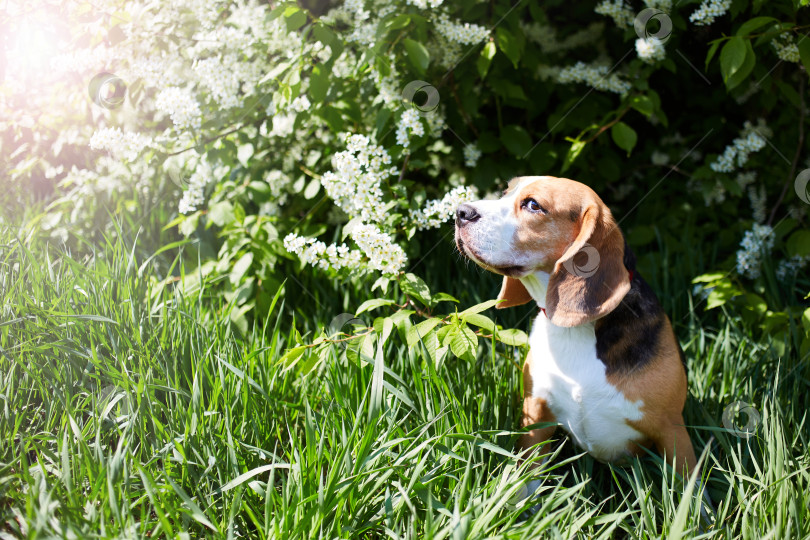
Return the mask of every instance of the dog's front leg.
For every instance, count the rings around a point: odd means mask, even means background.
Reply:
[[[556,419],[544,399],[533,396],[533,387],[531,375],[531,351],[523,365],[524,398],[521,428],[540,423],[555,423]],[[530,448],[537,444],[549,439],[554,433],[556,426],[552,425],[534,429],[523,434],[518,441],[518,448],[521,452],[525,452]]]

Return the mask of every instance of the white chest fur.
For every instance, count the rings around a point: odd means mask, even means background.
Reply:
[[[595,458],[604,461],[616,461],[628,456],[627,448],[629,443],[643,438],[639,432],[627,424],[626,420],[641,420],[643,401],[632,402],[607,381],[605,365],[596,356],[596,337],[593,323],[567,328],[553,325],[541,312],[535,321],[530,337],[531,361],[532,397],[544,399],[557,420],[581,448],[588,451]],[[529,276],[535,279],[525,285],[533,297],[542,287],[543,306],[546,276]]]

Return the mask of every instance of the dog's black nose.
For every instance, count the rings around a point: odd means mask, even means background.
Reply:
[[[473,206],[465,203],[458,206],[456,213],[456,224],[459,226],[463,226],[471,222],[478,220],[481,216]]]

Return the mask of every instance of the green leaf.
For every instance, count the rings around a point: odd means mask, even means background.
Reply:
[[[219,227],[222,227],[234,220],[234,212],[233,205],[228,201],[221,201],[211,206],[209,210],[208,217],[213,223]]]
[[[708,69],[708,66],[723,40],[721,38],[716,40],[712,41],[705,60],[705,69]]]
[[[792,256],[806,256],[810,255],[810,230],[798,230],[789,237],[786,243],[788,254]]]
[[[727,91],[730,91],[735,88],[745,80],[750,74],[756,63],[756,56],[750,41],[745,41],[746,54],[742,67],[733,74],[726,82]]]
[[[498,48],[509,58],[516,70],[517,69],[521,54],[521,50],[520,43],[516,36],[510,32],[505,28],[501,26],[496,29],[496,39]]]
[[[617,122],[611,129],[611,136],[614,142],[629,155],[632,150],[635,146],[638,138],[635,130],[623,122]]]
[[[483,79],[485,78],[491,64],[492,60],[496,53],[496,47],[493,41],[488,41],[483,47],[477,60],[476,65],[479,75]]]
[[[531,150],[532,145],[531,138],[523,127],[516,125],[506,125],[501,132],[500,140],[511,153],[517,157],[522,158]]]
[[[740,26],[736,33],[736,36],[744,37],[769,23],[778,22],[778,19],[773,17],[761,16],[759,17],[755,17],[747,21]]]
[[[220,490],[220,492],[225,492],[238,486],[257,475],[272,469],[280,468],[289,469],[291,465],[284,463],[276,463],[260,466],[238,476],[224,485]]]
[[[296,7],[291,6],[285,9],[284,14],[286,25],[289,32],[293,32],[303,26],[307,20],[307,13]]]
[[[565,172],[573,163],[578,157],[581,153],[585,147],[587,143],[584,141],[578,140],[568,139],[572,144],[567,153],[564,159],[562,167],[560,172]]]
[[[409,328],[406,333],[406,340],[408,347],[414,347],[420,340],[424,340],[429,333],[440,323],[442,322],[441,319],[434,317],[421,322],[418,324]]]
[[[466,315],[479,313],[495,306],[500,301],[496,299],[483,302],[466,309],[458,314],[460,317],[464,317]]]
[[[315,102],[321,102],[326,98],[330,85],[330,72],[324,65],[321,64],[314,66],[310,78],[309,94]]]
[[[799,39],[799,41],[797,45],[799,50],[800,59],[807,73],[810,73],[810,38],[806,35]]]
[[[743,67],[746,55],[746,40],[738,36],[733,36],[723,47],[720,56],[721,73],[724,81],[728,85],[728,80]]]
[[[431,295],[429,289],[423,280],[411,273],[406,273],[400,281],[400,287],[405,294],[418,300],[426,306],[429,307],[431,302]]]
[[[648,96],[644,95],[639,95],[633,97],[631,101],[631,107],[635,109],[647,117],[650,117],[654,111],[655,107],[653,102]]]
[[[463,317],[463,320],[465,323],[472,324],[488,331],[493,332],[496,330],[496,326],[494,322],[489,318],[485,316],[478,313],[473,313]]]
[[[379,307],[387,305],[391,305],[395,303],[393,300],[387,299],[378,298],[372,299],[363,302],[357,310],[355,314],[357,316],[367,311],[370,311]]]
[[[528,337],[526,333],[518,329],[507,329],[505,330],[498,331],[496,336],[498,340],[508,345],[515,346],[524,346],[528,344]]]
[[[229,276],[230,281],[233,286],[237,286],[252,264],[254,256],[252,252],[246,253],[235,263]]]
[[[478,339],[472,330],[465,326],[465,327],[453,329],[448,336],[449,340],[449,345],[451,350],[455,356],[471,361],[474,360],[477,349]]]
[[[426,48],[420,42],[406,38],[403,41],[407,54],[408,58],[414,67],[421,73],[425,72],[430,62],[430,56]]]
[[[304,198],[308,200],[313,199],[318,193],[321,187],[319,178],[313,178],[309,183],[305,189],[303,193]]]

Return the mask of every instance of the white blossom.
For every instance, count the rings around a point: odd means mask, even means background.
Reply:
[[[766,142],[761,133],[766,136],[769,131],[762,122],[758,127],[754,127],[750,122],[746,122],[741,136],[733,140],[732,144],[726,147],[724,151],[715,161],[710,164],[711,169],[717,172],[733,172],[736,168],[744,166],[748,160],[750,154],[764,148]]]
[[[423,124],[421,123],[418,111],[412,108],[408,108],[402,115],[397,127],[396,134],[396,143],[408,149],[410,142],[410,136],[421,136],[425,133]]]
[[[810,262],[810,256],[795,255],[789,259],[780,261],[776,271],[776,275],[779,280],[783,282],[792,278]]]
[[[783,34],[782,36],[778,36],[771,41],[771,44],[775,50],[777,55],[781,60],[794,63],[798,63],[801,61],[798,46],[795,42],[793,36],[789,34]]]
[[[163,90],[156,96],[155,105],[157,110],[170,115],[173,123],[178,130],[195,129],[199,129],[201,125],[201,111],[198,103],[189,90],[177,87],[170,87]]]
[[[290,109],[296,112],[302,112],[307,111],[311,107],[311,103],[306,95],[300,95],[294,99],[290,105]]]
[[[463,150],[465,166],[470,167],[470,168],[475,167],[482,154],[482,153],[474,143],[466,144]]]
[[[647,38],[640,38],[635,41],[635,47],[639,58],[647,63],[652,64],[665,59],[666,53],[664,45],[662,41],[655,37],[651,37]]]
[[[754,222],[761,223],[765,221],[767,213],[767,198],[764,185],[760,185],[758,189],[756,187],[752,186],[748,188],[748,194],[751,205]]]
[[[613,92],[622,95],[626,94],[630,89],[632,85],[628,82],[624,81],[616,74],[609,74],[609,70],[608,66],[602,65],[588,65],[582,62],[577,62],[575,65],[567,67],[561,69],[557,77],[558,82],[565,84],[574,82],[587,84],[598,90]]]
[[[387,177],[397,174],[397,168],[391,166],[391,158],[387,151],[380,146],[371,144],[367,136],[357,134],[346,137],[347,150],[335,154],[332,159],[333,171],[326,172],[321,178],[321,183],[329,196],[334,200],[335,204],[351,217],[360,217],[363,222],[380,222],[388,215],[382,202],[381,182]]]
[[[443,223],[452,217],[459,204],[460,204],[478,199],[476,187],[458,186],[450,191],[441,199],[434,199],[427,202],[423,208],[411,210],[410,215],[411,221],[421,230],[439,227]]]
[[[187,187],[178,205],[178,211],[182,214],[187,214],[197,211],[205,202],[205,189],[214,179],[213,170],[209,163],[205,161],[201,161],[197,166],[189,179]]]
[[[732,0],[704,0],[701,4],[699,8],[690,15],[689,20],[696,25],[701,26],[710,25],[719,17],[725,15],[730,8]]]
[[[761,268],[762,260],[769,256],[774,243],[773,234],[773,229],[766,225],[754,224],[751,230],[746,232],[740,244],[741,248],[737,253],[737,261],[736,270],[739,275],[752,279],[758,278],[761,274]]]
[[[129,131],[123,131],[118,127],[111,128],[103,128],[94,132],[90,140],[89,144],[92,149],[99,150],[106,150],[115,156],[120,157],[130,162],[135,160],[142,151],[152,143],[152,138],[148,136],[138,133]]]
[[[617,27],[622,28],[626,28],[632,26],[635,14],[631,8],[622,0],[604,0],[598,4],[594,10],[598,14],[604,15],[612,18]]]
[[[445,39],[450,42],[465,45],[474,45],[480,43],[488,37],[491,32],[485,27],[474,24],[453,22],[446,14],[442,13],[439,16],[435,24],[436,31]]]

